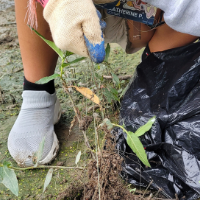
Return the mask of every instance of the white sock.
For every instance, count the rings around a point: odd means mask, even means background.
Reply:
[[[9,135],[8,140],[8,148],[11,155],[20,166],[29,166],[33,165],[36,160],[36,153],[43,138],[45,138],[44,148],[41,159],[42,161],[48,157],[47,161],[50,161],[54,155],[54,148],[58,149],[58,143],[57,138],[54,131],[54,110],[57,98],[55,93],[51,94],[45,91],[31,91],[27,90],[22,93],[23,101],[22,105],[21,110],[15,123]],[[53,155],[48,155],[51,151]],[[45,162],[41,164],[46,164]]]

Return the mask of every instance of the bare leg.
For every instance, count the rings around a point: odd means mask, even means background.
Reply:
[[[31,82],[35,82],[43,77],[52,75],[54,72],[58,56],[57,55],[47,44],[32,31],[30,29],[27,25],[27,20],[25,20],[25,18],[27,10],[27,0],[15,0],[15,5],[16,17],[18,33],[20,47],[21,53],[24,69],[24,73],[27,80]],[[42,6],[38,4],[37,10],[38,22],[38,32],[43,35],[46,39],[52,40],[50,31],[49,27],[47,23],[44,19],[42,14],[43,10]]]
[[[35,156],[41,142],[45,139],[44,146],[41,159],[39,160],[39,164],[46,164],[55,158],[59,145],[57,137],[54,131],[54,124],[59,120],[61,113],[60,107],[55,92],[48,92],[44,89],[40,90],[30,89],[30,85],[34,85],[34,87],[42,87],[45,85],[33,84],[38,80],[46,76],[52,75],[54,72],[58,56],[51,48],[26,25],[25,17],[27,9],[27,0],[15,0],[16,8],[16,17],[19,40],[25,76],[28,81],[25,82],[25,85],[29,84],[29,89],[25,89],[22,94],[23,100],[20,112],[16,121],[12,128],[8,137],[8,149],[11,155],[18,164],[23,167],[35,165]],[[42,7],[38,4],[38,23],[39,27],[38,31],[47,39],[51,40],[51,34],[48,25],[43,18],[42,13]],[[54,85],[49,83],[48,88],[49,87],[54,89]]]

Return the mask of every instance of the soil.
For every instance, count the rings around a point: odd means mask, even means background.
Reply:
[[[114,138],[113,138],[111,133],[105,129],[106,134],[105,135],[106,145],[104,150],[98,152],[98,160],[92,160],[88,163],[87,168],[86,175],[87,173],[87,178],[83,180],[81,176],[85,173],[83,171],[81,175],[74,179],[74,181],[66,190],[59,194],[56,200],[115,200],[159,200],[163,199],[167,200],[157,191],[152,191],[144,189],[135,188],[135,192],[131,192],[130,186],[125,181],[121,179],[120,175],[121,171],[121,164],[123,160],[117,153],[116,151]]]
[[[106,200],[122,200],[120,199],[126,200],[135,199],[133,194],[132,193],[128,191],[128,189],[122,181],[119,176],[121,169],[122,158],[115,152],[115,144],[112,139],[111,136],[107,136],[106,139],[107,144],[106,147],[107,150],[103,150],[99,155],[98,160],[98,166],[96,161],[91,161],[88,166],[88,175],[89,181],[85,186],[84,194],[84,198],[82,199],[89,200],[99,200],[97,199]],[[99,194],[99,190],[100,188],[100,192]]]
[[[131,200],[129,199],[135,200],[135,195],[130,192],[124,183],[120,178],[119,175],[121,171],[121,166],[122,158],[116,153],[115,148],[115,144],[112,137],[109,132],[106,136],[106,150],[99,152],[98,157],[98,162],[93,160],[90,161],[87,167],[88,181],[83,183],[84,182],[79,181],[79,178],[75,180],[76,183],[72,185],[63,192],[57,196],[57,200],[68,199],[97,200],[101,199],[102,200]],[[99,192],[100,189],[100,194]]]

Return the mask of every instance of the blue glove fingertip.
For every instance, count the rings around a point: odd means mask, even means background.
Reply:
[[[90,43],[88,39],[84,36],[85,41],[89,54],[90,57],[92,61],[96,63],[100,63],[104,61],[105,55],[104,39],[100,44],[95,44],[93,45],[94,44]],[[102,36],[103,38],[103,35]]]

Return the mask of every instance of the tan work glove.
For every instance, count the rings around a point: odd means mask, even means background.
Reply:
[[[98,63],[103,61],[105,56],[104,41],[102,30],[105,26],[105,22],[101,21],[101,15],[96,9],[94,5],[92,0],[29,0],[30,7],[34,4],[33,1],[38,1],[45,8],[43,13],[44,17],[49,24],[53,39],[55,43],[60,49],[70,51],[85,57],[89,56],[93,61]],[[35,15],[34,9],[29,8],[30,14],[34,13],[32,17],[30,17],[31,21],[38,18]],[[94,0],[98,3],[109,3],[117,0]]]
[[[98,45],[99,49],[104,48],[103,46],[104,40],[102,36],[102,33],[100,24],[100,20],[97,14],[97,12],[93,3],[92,0],[49,0],[47,4],[44,9],[44,17],[49,24],[54,42],[59,48],[63,50],[67,50],[77,54],[85,57],[89,56],[84,37],[85,36],[91,44],[95,46]]]

